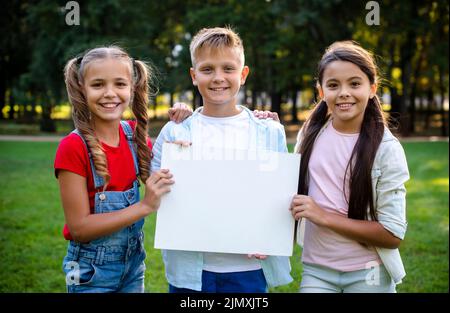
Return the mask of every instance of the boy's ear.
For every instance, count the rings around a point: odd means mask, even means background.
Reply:
[[[190,70],[190,74],[192,81],[193,85],[196,86],[197,86],[197,84],[195,74],[194,68],[191,67]]]
[[[244,66],[241,73],[241,85],[244,85],[247,77],[249,73],[249,71],[250,71],[248,66]]]

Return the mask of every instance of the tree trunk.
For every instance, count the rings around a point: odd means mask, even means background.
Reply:
[[[18,120],[22,122],[24,121],[24,117],[26,112],[26,106],[22,104],[20,106],[19,104],[18,116]]]
[[[15,111],[14,106],[15,108],[15,99],[12,90],[10,89],[9,99],[9,103],[10,109],[8,118],[9,120],[13,120],[15,117],[14,115]]]
[[[409,133],[414,133],[415,131],[416,108],[415,104],[416,92],[416,82],[414,82],[411,87],[411,93],[409,99],[409,105],[410,103],[409,110]]]
[[[154,119],[157,120],[158,118],[157,113],[158,101],[158,97],[156,97],[158,96],[154,97],[154,100],[152,104],[153,108],[152,107],[154,114]]]
[[[411,86],[410,82],[411,70],[410,55],[405,55],[402,59],[401,64],[402,80],[401,78],[403,88],[403,92],[400,98],[400,122],[401,132],[403,136],[408,136],[410,133],[410,124],[411,120],[408,112],[410,108],[413,104],[409,102],[410,98],[409,97],[411,93]]]
[[[389,123],[389,127],[396,130],[397,132],[400,127],[400,117],[401,113],[400,112],[401,102],[401,98],[398,94],[397,89],[394,87],[389,87],[391,99],[391,105]]]
[[[282,96],[280,92],[276,91],[275,92],[271,92],[271,111],[278,113],[281,122],[283,120],[281,112],[281,100]]]
[[[422,47],[420,54],[419,60],[416,62],[416,66],[414,71],[413,78],[414,80],[411,86],[411,93],[409,98],[410,108],[409,106],[410,121],[409,126],[409,130],[410,134],[415,132],[416,114],[416,104],[417,86],[418,86],[417,79],[419,78],[422,65],[426,55],[426,47]]]
[[[170,92],[170,107],[173,107],[174,103],[174,93],[172,92]]]
[[[412,65],[412,61],[416,47],[416,29],[410,26],[407,32],[405,44],[401,47],[400,52],[400,66],[401,72],[402,92],[400,109],[400,113],[401,131],[404,136],[408,136],[409,134],[411,120],[408,117],[408,110],[414,103],[410,103],[411,85]],[[414,0],[411,6],[411,13],[409,17],[412,21],[418,20],[418,8],[420,3],[418,0]]]
[[[44,100],[45,105],[42,105],[42,115],[40,123],[40,130],[45,132],[49,132],[53,133],[56,132],[56,126],[54,120],[51,119],[51,115],[52,107],[51,101],[47,96]]]
[[[400,120],[400,98],[398,95],[397,89],[392,85],[389,85],[389,89],[391,98],[391,107],[389,113],[390,113],[389,122],[389,127],[392,129],[397,130],[399,126]],[[395,53],[396,42],[394,39],[390,42],[389,49],[389,53],[392,57],[390,58],[390,62],[388,68],[388,80],[392,82],[392,72],[396,64],[393,57]]]
[[[448,118],[444,107],[446,90],[445,89],[444,78],[444,74],[443,74],[441,69],[439,69],[439,86],[441,99],[440,103],[441,123],[441,135],[444,136],[448,136],[449,134],[447,125],[448,121]]]
[[[253,90],[251,92],[251,110],[254,111],[256,107],[257,99],[257,91]]]
[[[297,91],[295,88],[292,92],[292,106],[291,110],[292,118],[292,124],[298,124],[299,120],[298,119],[297,113],[298,115],[297,104]]]
[[[3,120],[4,118],[3,114],[3,110],[5,106],[6,102],[6,84],[5,80],[1,79],[0,84],[0,120]]]
[[[433,110],[434,112],[434,108],[433,104],[434,102],[433,91],[431,87],[430,87],[427,92],[427,109],[425,115],[425,127],[424,127],[427,131],[430,127],[430,121]]]

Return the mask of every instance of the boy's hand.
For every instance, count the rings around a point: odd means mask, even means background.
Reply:
[[[268,110],[264,111],[254,110],[253,113],[256,118],[261,119],[266,119],[270,118],[274,120],[275,121],[280,122],[280,120],[278,115],[276,112],[266,111]]]
[[[168,110],[168,115],[170,120],[178,124],[185,120],[188,117],[193,113],[192,109],[186,104],[182,102],[178,102],[173,105],[173,107]]]
[[[250,259],[254,257],[257,259],[262,260],[266,259],[267,257],[267,255],[257,254],[247,254],[247,257]]]

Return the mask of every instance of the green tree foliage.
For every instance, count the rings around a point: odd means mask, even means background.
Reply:
[[[442,133],[448,134],[444,109],[444,99],[448,97],[448,33],[449,5],[447,1],[391,0],[378,1],[380,8],[380,25],[366,25],[366,16],[369,11],[365,8],[367,1],[319,0],[228,0],[186,0],[148,1],[124,0],[80,1],[80,25],[68,26],[65,21],[67,1],[57,0],[23,2],[12,0],[3,5],[2,15],[7,23],[2,23],[0,74],[2,78],[0,86],[0,110],[8,103],[36,106],[42,105],[41,128],[47,130],[55,129],[49,115],[53,107],[65,99],[62,68],[69,58],[83,53],[86,49],[101,45],[118,44],[127,49],[133,57],[152,62],[160,72],[160,91],[172,94],[192,90],[197,97],[193,100],[199,105],[199,97],[191,83],[188,70],[190,66],[189,41],[200,28],[230,25],[240,34],[244,41],[247,65],[252,69],[245,87],[246,103],[253,107],[259,104],[271,104],[270,109],[285,114],[281,105],[291,99],[294,105],[299,91],[314,89],[316,66],[325,48],[334,41],[354,39],[379,56],[379,64],[385,79],[384,84],[391,97],[391,114],[401,123],[404,134],[415,130],[414,122],[421,112],[440,113],[444,118]],[[295,104],[287,115],[294,115],[292,122],[297,123]],[[10,112],[10,118],[26,118],[19,112]]]

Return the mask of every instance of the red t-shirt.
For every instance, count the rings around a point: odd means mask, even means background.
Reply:
[[[95,189],[91,167],[86,146],[78,134],[68,134],[60,143],[56,152],[54,165],[55,171],[55,176],[58,177],[58,170],[67,170],[87,178],[87,186],[89,197],[89,201],[91,213],[94,213],[94,201],[95,193],[101,191],[102,187],[98,190]],[[121,126],[119,124],[119,131],[120,139],[118,147],[114,147],[101,143],[107,158],[108,170],[111,177],[108,185],[105,191],[124,191],[131,188],[136,177],[133,159],[125,134]],[[63,232],[64,237],[68,240],[72,240],[68,227],[65,224]],[[136,123],[135,121],[127,121],[134,131]],[[148,145],[151,152],[152,146],[150,139],[148,139]]]

